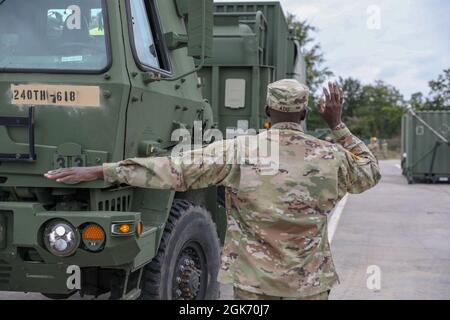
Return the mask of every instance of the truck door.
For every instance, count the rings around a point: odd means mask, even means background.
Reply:
[[[123,51],[121,37],[121,25],[113,22],[118,18],[119,6],[115,1],[93,0],[62,1],[57,0],[7,0],[0,3],[0,118],[0,150],[1,176],[7,176],[6,185],[26,184],[31,187],[52,184],[41,176],[44,171],[59,167],[95,165],[123,157],[123,129],[120,136],[120,117],[128,98],[129,88],[129,79],[119,58]],[[34,145],[35,156],[30,157],[30,144]],[[31,123],[35,124],[33,130],[28,127]],[[33,115],[30,115],[30,108],[34,108]],[[34,142],[29,136],[33,132]],[[19,176],[27,175],[25,180]]]
[[[167,148],[175,144],[171,139],[171,135],[174,129],[183,128],[192,129],[193,121],[201,119],[203,102],[201,92],[197,86],[198,82],[195,74],[186,77],[177,81],[158,81],[158,78],[169,78],[194,68],[193,59],[187,56],[186,49],[168,51],[165,41],[165,34],[169,32],[180,34],[187,34],[184,24],[176,12],[173,1],[137,0],[133,1],[125,0],[124,20],[128,23],[123,27],[129,30],[125,37],[127,47],[127,64],[132,86],[127,117],[127,131],[125,151],[125,157],[142,156],[149,156],[145,151],[152,150],[151,144],[156,145],[161,148]]]

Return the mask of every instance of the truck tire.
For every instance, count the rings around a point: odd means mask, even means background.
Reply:
[[[174,200],[173,204],[161,241],[157,255],[144,269],[142,281],[142,299],[147,300],[211,300],[218,299],[220,287],[217,278],[220,265],[220,244],[215,225],[208,211],[202,207],[185,200]]]

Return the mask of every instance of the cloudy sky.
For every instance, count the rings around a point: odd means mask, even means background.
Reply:
[[[336,75],[346,77],[355,77],[366,83],[379,79],[396,86],[408,99],[413,92],[421,91],[428,94],[428,81],[436,78],[446,68],[450,68],[450,1],[445,0],[308,0],[281,0],[285,12],[293,13],[301,19],[306,19],[319,30],[315,37],[321,44],[327,60],[326,64]]]

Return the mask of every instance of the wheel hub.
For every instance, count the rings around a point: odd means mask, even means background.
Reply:
[[[185,299],[192,299],[196,297],[198,293],[200,286],[200,279],[201,273],[199,269],[197,269],[193,260],[186,260],[185,263],[184,271],[182,272],[182,276],[180,286],[182,294],[181,296]]]
[[[187,249],[183,252],[178,261],[178,266],[176,270],[176,274],[174,290],[175,298],[177,299],[190,300],[194,300],[199,294],[201,286],[202,280],[202,273],[201,266],[199,262],[198,257],[195,251]]]

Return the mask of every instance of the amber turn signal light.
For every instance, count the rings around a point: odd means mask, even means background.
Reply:
[[[112,228],[111,231],[113,235],[118,236],[129,236],[135,234],[137,231],[136,223],[134,222],[117,222],[112,224]]]
[[[137,236],[140,237],[142,233],[143,229],[143,225],[142,222],[139,222],[137,226],[137,231],[136,229],[137,233]]]
[[[89,225],[83,230],[82,237],[84,241],[104,241],[105,239],[105,233],[101,227],[95,224],[90,224],[92,225]]]
[[[130,229],[131,229],[129,224],[123,224],[119,226],[118,231],[123,234],[127,234],[130,233]]]

